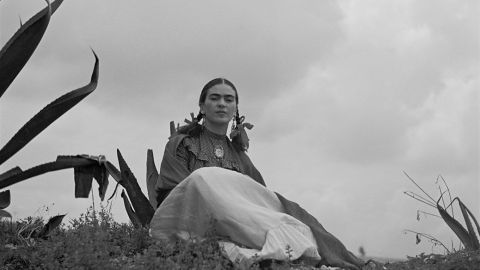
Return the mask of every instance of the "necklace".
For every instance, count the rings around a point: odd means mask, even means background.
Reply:
[[[205,135],[208,139],[207,140],[209,141],[213,148],[213,153],[211,152],[217,161],[223,160],[225,156],[225,151],[224,146],[226,137],[222,135],[214,133],[205,128],[204,127],[203,131]]]
[[[220,160],[224,158],[225,155],[225,151],[223,146],[225,138],[224,136],[216,134],[205,129],[205,133],[213,148],[213,154],[215,158]]]
[[[224,155],[224,150],[222,145],[214,145],[214,153],[215,157],[219,159],[223,159]]]

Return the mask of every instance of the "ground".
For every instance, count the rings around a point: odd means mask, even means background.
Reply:
[[[408,260],[398,262],[381,264],[372,262],[364,268],[365,270],[370,269],[374,270],[378,269],[399,270],[409,269],[436,270],[445,270],[456,269],[461,270],[480,269],[480,249],[475,251],[461,251],[447,255],[431,254],[427,255],[423,253],[414,257],[409,257]]]

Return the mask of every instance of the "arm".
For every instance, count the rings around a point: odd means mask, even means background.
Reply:
[[[157,201],[159,206],[160,204],[174,187],[184,179],[191,173],[188,167],[188,161],[189,159],[187,150],[183,146],[182,142],[185,137],[184,135],[178,135],[170,139],[166,145],[163,158],[161,164],[160,168],[160,172],[156,184],[155,189],[157,192]]]

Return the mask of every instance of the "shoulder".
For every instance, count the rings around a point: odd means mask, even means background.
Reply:
[[[176,151],[176,150],[186,137],[188,137],[188,135],[182,134],[176,134],[170,137],[169,137],[168,141],[166,145],[165,150]]]
[[[165,148],[165,151],[167,151],[175,155],[186,155],[187,152],[192,152],[193,154],[197,154],[198,150],[198,146],[199,136],[190,135],[186,134],[173,134],[169,139]]]

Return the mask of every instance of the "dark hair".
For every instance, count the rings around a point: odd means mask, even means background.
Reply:
[[[207,96],[208,90],[214,86],[218,85],[225,84],[229,86],[234,90],[235,94],[235,99],[237,107],[236,115],[235,116],[236,124],[240,124],[240,117],[238,111],[238,105],[239,99],[237,90],[233,83],[227,79],[223,78],[215,78],[207,83],[203,88],[200,95],[199,100],[199,104],[201,104],[205,102]],[[196,117],[197,121],[200,121],[203,117],[203,115],[199,112]]]
[[[200,95],[199,100],[199,105],[205,102],[207,96],[208,90],[214,86],[218,85],[225,84],[231,87],[235,92],[235,99],[237,107],[237,112],[236,110],[235,118],[234,127],[242,123],[244,117],[240,117],[238,109],[238,105],[239,99],[237,90],[233,83],[227,79],[223,78],[215,78],[207,83],[203,88]],[[205,116],[199,112],[192,123],[188,125],[181,127],[177,131],[177,133],[187,134],[193,136],[197,136],[200,134],[202,127],[199,123],[203,118]],[[235,147],[240,150],[244,150],[246,148],[242,144],[238,139],[233,139],[232,141]]]
[[[199,98],[199,104],[203,103],[205,102],[208,90],[214,86],[218,85],[225,84],[229,86],[235,91],[235,97],[237,106],[238,104],[238,93],[236,88],[233,83],[228,80],[224,78],[215,78],[207,83],[203,88]]]

